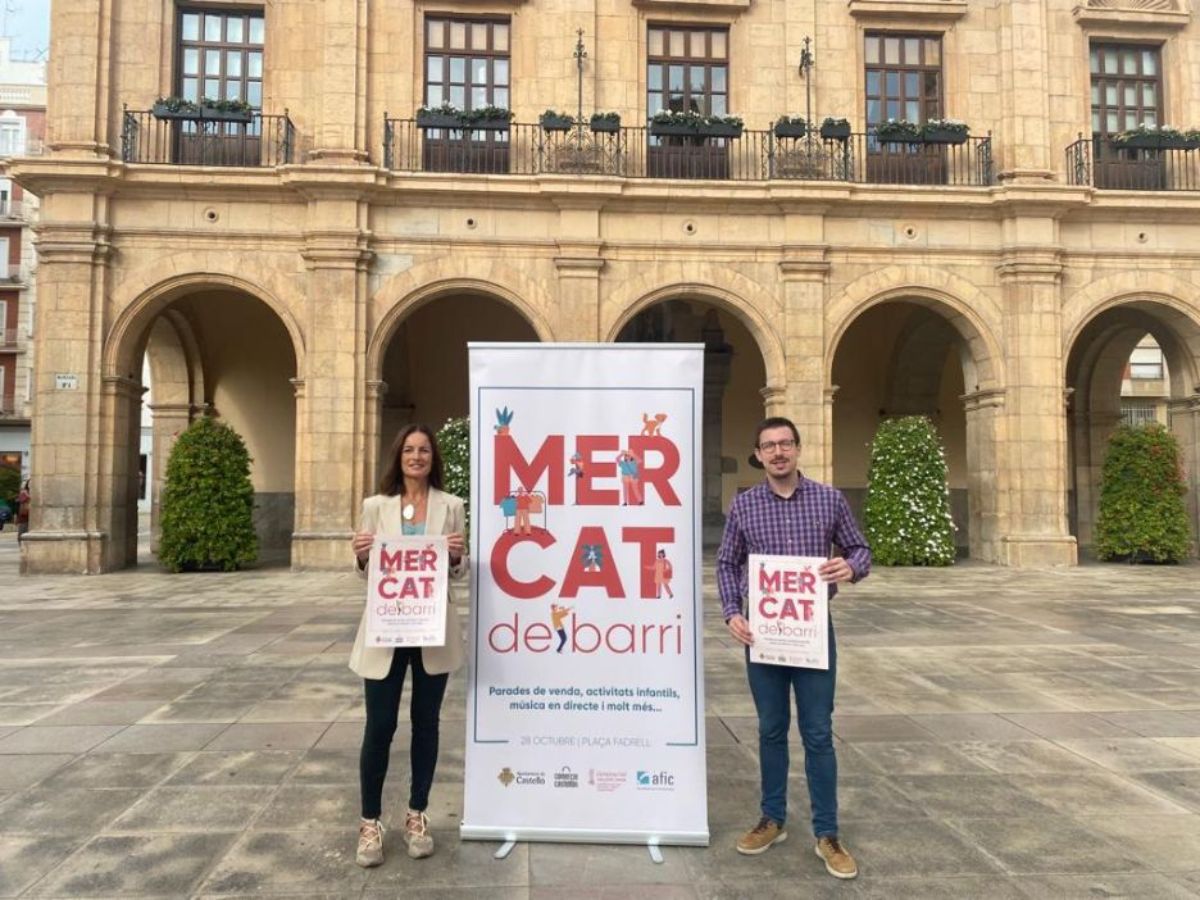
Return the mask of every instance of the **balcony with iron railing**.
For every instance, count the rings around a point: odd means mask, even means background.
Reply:
[[[5,350],[11,350],[17,347],[19,340],[19,330],[15,328],[0,328],[0,349]]]
[[[1066,149],[1066,171],[1068,183],[1074,186],[1089,186],[1101,189],[1135,191],[1200,191],[1200,140],[1172,146],[1134,146],[1099,135],[1088,137],[1081,136]]]
[[[814,133],[795,138],[776,136],[773,130],[742,130],[739,137],[651,134],[651,127],[619,127],[610,132],[592,132],[586,125],[553,132],[538,124],[512,123],[502,127],[429,128],[413,119],[386,118],[384,133],[384,167],[391,171],[499,175],[554,174],[731,181],[796,180],[930,186],[988,186],[994,182],[991,135],[953,144],[881,141],[874,133],[854,133],[843,138],[823,139]]]
[[[286,111],[282,115],[253,112],[245,122],[210,118],[203,112],[166,119],[157,117],[152,111],[124,111],[121,140],[123,162],[132,163],[226,167],[273,167],[294,162],[296,140],[295,129]]]

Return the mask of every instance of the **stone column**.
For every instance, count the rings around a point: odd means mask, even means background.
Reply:
[[[52,99],[47,110],[47,142],[52,155],[78,157],[109,157],[116,150],[110,130],[113,124],[119,125],[117,112],[110,123],[113,19],[113,0],[72,0],[53,3],[50,60],[48,67],[48,88]]]
[[[599,242],[568,243],[559,241],[559,253],[554,259],[557,276],[557,301],[554,313],[555,339],[563,341],[600,341],[605,338],[600,332],[600,293],[601,275],[605,265]]]
[[[101,492],[112,488],[111,480],[101,484],[101,443],[110,446],[128,437],[125,421],[114,433],[112,421],[104,419],[119,391],[106,395],[101,378],[104,284],[109,246],[92,222],[67,222],[69,213],[92,208],[92,197],[60,193],[47,196],[39,239],[39,295],[36,311],[38,350],[34,360],[33,409],[31,444],[32,527],[22,542],[22,573],[96,573],[123,563],[124,547],[114,561],[108,545],[113,523],[104,519],[114,508]]]
[[[1184,498],[1191,530],[1190,553],[1195,556],[1200,542],[1200,386],[1196,386],[1197,392],[1185,398],[1170,401],[1168,406],[1172,431],[1179,442],[1181,463],[1186,478],[1187,492]]]
[[[137,564],[138,511],[137,506],[139,474],[138,455],[142,398],[147,389],[138,380],[118,375],[103,375],[100,424],[100,468],[96,504],[98,525],[102,536],[103,558],[100,568],[103,572]]]
[[[1067,483],[1066,430],[1063,394],[1060,279],[1062,268],[1055,251],[1011,250],[998,270],[1004,295],[1008,388],[1004,410],[1007,453],[1001,463],[1008,496],[1008,523],[1000,561],[1012,566],[1075,565],[1077,544],[1067,529],[1066,506]]]
[[[1057,156],[1051,156],[1050,65],[1049,45],[1050,35],[1045,0],[1008,0],[998,6],[1002,23],[1000,33],[1002,86],[1000,97],[1003,120],[1002,133],[1008,138],[993,149],[1000,152],[999,179],[1022,184],[1044,182],[1054,178],[1053,161]]]
[[[830,264],[825,260],[826,249],[823,245],[786,248],[780,267],[783,296],[783,339],[785,358],[786,397],[780,413],[794,421],[801,435],[800,469],[809,477],[828,483],[832,477],[832,423],[826,421],[825,384],[825,305]]]
[[[373,494],[381,474],[380,450],[382,421],[382,406],[389,389],[388,384],[381,380],[367,380],[366,385],[366,399],[363,442],[364,449],[363,460],[363,471],[364,497]]]
[[[358,198],[328,196],[311,198],[309,208],[310,229],[304,254],[308,270],[308,294],[305,329],[305,360],[297,385],[297,436],[295,528],[292,545],[292,566],[297,569],[344,568],[348,557],[347,543],[355,528],[363,495],[372,492],[365,477],[366,357],[369,252],[365,248],[365,237],[355,228],[330,226],[358,222]],[[327,223],[317,232],[317,223]]]
[[[1097,411],[1089,409],[1076,415],[1075,481],[1077,517],[1076,526],[1076,542],[1082,547],[1090,547],[1094,542],[1094,530],[1098,513],[1100,487],[1107,444],[1122,420],[1119,410],[1109,410]]]
[[[368,85],[367,66],[367,0],[324,0],[320,5],[324,16],[320,68],[320,88],[317,101],[319,120],[315,136],[315,146],[308,158],[341,165],[362,163],[368,161],[367,136]]]
[[[732,348],[726,341],[714,310],[710,310],[701,332],[704,345],[703,434],[710,436],[704,443],[702,449],[702,537],[705,548],[719,545],[724,529],[725,518],[723,508],[723,476],[725,467],[720,436],[723,432],[723,400],[730,376]]]
[[[966,453],[968,496],[968,550],[971,558],[996,563],[1001,559],[1000,539],[1005,531],[1004,493],[1001,481],[1003,467],[1000,463],[1003,440],[1003,419],[1005,396],[1004,390],[980,390],[962,396],[966,418]]]

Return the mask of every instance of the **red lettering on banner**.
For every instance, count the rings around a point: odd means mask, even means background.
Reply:
[[[509,596],[515,599],[533,599],[543,596],[555,587],[554,580],[544,575],[530,582],[517,581],[512,575],[508,565],[508,556],[514,546],[523,541],[531,541],[543,549],[553,545],[556,541],[554,537],[544,530],[536,529],[531,534],[519,536],[507,531],[501,534],[493,547],[491,555],[491,567],[493,578],[500,589]]]
[[[560,506],[563,502],[563,485],[565,477],[564,441],[563,435],[548,435],[543,442],[532,460],[526,460],[511,435],[496,435],[494,465],[494,504],[498,504],[514,491],[513,476],[517,477],[517,484],[533,491],[543,475],[547,476],[547,493],[549,503]]]
[[[674,529],[670,527],[627,527],[622,529],[622,540],[626,543],[635,543],[639,545],[639,565],[640,573],[639,596],[643,599],[656,599],[657,590],[654,579],[654,565],[659,544],[674,543]]]
[[[561,596],[565,598],[575,598],[580,587],[603,587],[609,598],[624,598],[625,594],[620,579],[604,530],[596,526],[588,526],[581,529],[575,548],[572,552],[563,583]],[[602,555],[600,565],[589,572],[583,567],[582,556],[585,545],[599,546]]]
[[[596,506],[617,506],[620,501],[620,493],[618,489],[606,490],[593,488],[593,480],[597,478],[614,478],[616,474],[615,454],[619,447],[619,442],[616,436],[602,435],[579,435],[576,440],[576,450],[583,460],[583,474],[578,480],[576,491],[576,501],[577,505]],[[596,453],[604,453],[609,458],[598,460],[593,458]]]
[[[668,481],[678,472],[680,461],[679,450],[673,442],[662,436],[632,436],[629,441],[630,450],[642,460],[639,472],[639,479],[643,486],[643,497],[647,486],[653,486],[665,506],[681,506],[681,501]],[[656,468],[650,468],[649,463],[648,451],[655,451],[663,457],[662,465]]]

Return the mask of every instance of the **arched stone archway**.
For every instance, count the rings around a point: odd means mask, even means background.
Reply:
[[[103,350],[105,422],[111,430],[103,443],[99,504],[101,521],[111,521],[108,568],[137,562],[140,434],[144,423],[153,435],[149,478],[152,492],[151,531],[157,537],[157,496],[174,439],[200,411],[210,412],[232,426],[245,439],[252,461],[251,479],[255,489],[255,523],[263,561],[282,561],[288,556],[295,516],[296,400],[299,336],[288,316],[279,316],[276,303],[263,300],[258,290],[247,290],[220,276],[210,283],[192,275],[158,286],[131,303],[116,321]],[[143,370],[149,373],[148,418],[142,416]]]
[[[1150,334],[1163,352],[1169,389],[1166,422],[1179,441],[1189,489],[1186,498],[1194,542],[1200,530],[1200,473],[1196,472],[1200,462],[1200,317],[1173,298],[1127,295],[1097,303],[1088,317],[1082,318],[1069,338],[1065,377],[1068,393],[1068,506],[1070,527],[1081,547],[1092,547],[1103,465],[1109,439],[1123,419],[1122,384],[1127,378],[1130,354],[1144,335]]]
[[[416,289],[384,314],[367,351],[368,392],[366,484],[374,486],[380,467],[380,460],[394,434],[407,423],[419,421],[438,429],[448,419],[467,415],[469,408],[467,343],[478,341],[538,341],[552,338],[547,326],[526,302],[502,287],[468,279],[452,279]]]
[[[925,415],[934,423],[945,447],[959,552],[981,560],[998,561],[1003,527],[1002,491],[998,481],[999,426],[1003,395],[997,372],[999,357],[996,342],[977,318],[944,297],[914,291],[892,290],[859,305],[837,329],[828,359],[832,414],[833,480],[858,512],[865,498],[871,442],[881,420],[904,415]]]
[[[742,318],[704,294],[686,292],[656,296],[624,317],[612,337],[617,342],[664,343],[702,343],[705,347],[703,422],[704,435],[702,497],[703,542],[709,547],[719,542],[724,527],[724,511],[738,490],[761,480],[761,472],[750,466],[753,428],[764,415],[764,399],[768,381],[767,366],[759,341]]]

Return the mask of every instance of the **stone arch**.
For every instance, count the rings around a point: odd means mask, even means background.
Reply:
[[[379,380],[382,376],[383,358],[399,324],[406,318],[421,307],[442,297],[454,294],[467,294],[487,297],[501,301],[521,315],[533,329],[542,343],[554,341],[553,332],[546,318],[521,294],[508,285],[493,281],[469,277],[445,278],[423,284],[414,284],[394,302],[384,306],[385,297],[397,297],[396,289],[402,287],[401,276],[397,276],[385,287],[376,292],[374,303],[381,312],[368,343],[366,371],[370,380]]]
[[[892,266],[863,276],[848,284],[829,306],[825,364],[826,383],[831,383],[834,358],[847,329],[866,310],[889,301],[904,300],[929,307],[950,322],[963,338],[970,354],[964,354],[964,383],[968,392],[995,390],[1005,385],[1004,356],[997,335],[1002,316],[998,305],[991,296],[964,278],[941,269],[925,266]]]
[[[785,351],[781,337],[770,325],[759,308],[737,293],[710,283],[681,281],[649,288],[618,308],[621,312],[603,329],[604,341],[614,342],[622,329],[640,313],[663,301],[680,297],[690,297],[710,303],[727,312],[744,325],[754,339],[764,363],[766,374],[765,389],[783,390],[786,382]]]
[[[102,374],[107,377],[140,377],[131,368],[144,348],[148,324],[173,301],[186,294],[200,290],[228,288],[253,296],[273,311],[289,335],[296,362],[297,377],[302,379],[304,370],[305,346],[303,331],[286,304],[278,297],[261,286],[234,275],[208,272],[195,272],[173,276],[144,288],[122,309],[105,339],[102,361]]]
[[[1068,390],[1068,507],[1071,529],[1082,547],[1093,545],[1104,459],[1109,438],[1124,418],[1121,388],[1130,354],[1143,335],[1150,334],[1161,349],[1166,365],[1169,395],[1150,398],[1160,422],[1165,417],[1178,440],[1189,489],[1185,497],[1194,538],[1200,529],[1200,473],[1196,472],[1200,462],[1200,301],[1195,287],[1158,273],[1144,277],[1139,273],[1121,274],[1096,281],[1074,294],[1068,302],[1070,329],[1064,329],[1064,382]],[[1189,299],[1160,290],[1181,290]],[[1130,286],[1137,280],[1148,288]]]

